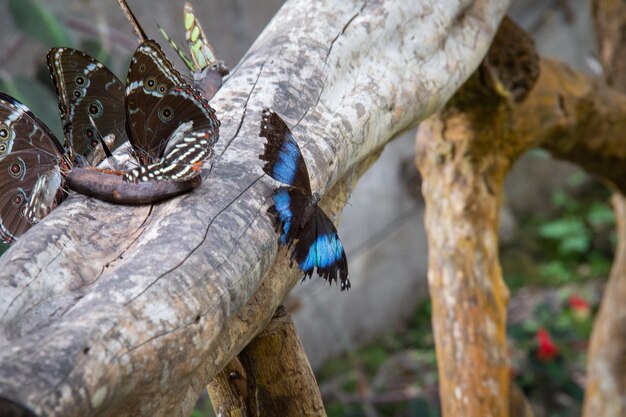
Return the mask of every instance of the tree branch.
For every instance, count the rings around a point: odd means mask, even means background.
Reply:
[[[318,385],[291,318],[284,307],[280,306],[265,329],[258,334],[229,365],[212,380],[208,388],[212,404],[216,413],[226,417],[246,415],[252,417],[273,416],[296,417],[327,417],[324,408]]]
[[[509,367],[505,331],[508,290],[503,280],[498,257],[498,218],[503,180],[517,157],[534,146],[544,146],[557,156],[579,164],[621,190],[626,189],[624,162],[626,155],[626,98],[602,87],[601,83],[577,73],[566,66],[549,60],[538,61],[532,42],[508,20],[504,20],[484,63],[438,115],[422,123],[417,138],[417,164],[423,176],[422,190],[426,204],[425,222],[429,241],[429,283],[433,306],[433,320],[440,378],[440,394],[444,416],[507,416],[509,412]]]
[[[418,3],[402,1],[353,1],[347,2],[294,0],[287,2],[264,31],[212,101],[223,124],[215,156],[201,186],[188,195],[151,207],[114,206],[75,194],[29,232],[0,259],[0,395],[41,416],[153,416],[185,414],[200,390],[242,347],[238,340],[226,340],[230,324],[259,287],[276,256],[276,234],[266,213],[267,198],[275,184],[263,175],[258,157],[263,145],[258,135],[261,108],[271,106],[292,126],[308,163],[314,190],[324,193],[358,163],[399,133],[440,108],[478,65],[509,2],[502,0],[425,0]],[[291,286],[265,290],[272,296],[272,312]],[[261,318],[253,316],[246,327],[257,327]]]
[[[624,329],[626,318],[626,307],[623,300],[626,294],[626,201],[624,188],[621,188],[613,194],[613,209],[616,217],[618,242],[610,275],[604,293],[600,309],[595,319],[589,346],[587,365],[587,380],[583,413],[584,417],[608,417],[626,414],[626,405],[623,400],[626,395],[626,336]],[[609,84],[622,93],[626,93],[626,7],[626,3],[613,0],[592,0],[591,4],[605,78]],[[613,138],[616,142],[620,138]]]

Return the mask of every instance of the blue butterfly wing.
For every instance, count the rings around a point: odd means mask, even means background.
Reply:
[[[261,127],[259,136],[267,138],[267,140],[264,151],[260,158],[266,162],[263,168],[264,172],[274,179],[287,185],[302,190],[307,196],[311,196],[311,189],[308,171],[301,152],[292,133],[283,120],[273,111],[269,109],[263,109]]]
[[[276,113],[269,109],[263,109],[260,136],[267,138],[264,153],[259,157],[266,162],[263,169],[270,177],[286,185],[275,190],[273,197],[274,205],[267,211],[274,216],[276,227],[280,234],[279,243],[289,247],[294,246],[291,255],[291,261],[296,262],[305,275],[310,277],[315,270],[323,278],[330,282],[340,280],[342,290],[350,289],[351,285],[348,279],[348,267],[345,252],[332,222],[324,212],[314,203],[310,183],[308,171],[301,152],[292,133],[283,120]]]
[[[292,246],[301,231],[300,225],[303,223],[302,218],[305,211],[309,198],[299,190],[288,187],[281,187],[276,190],[272,197],[275,204],[268,209],[269,213],[274,216],[276,229],[280,234],[278,242],[282,245]]]
[[[319,207],[315,206],[313,214],[310,219],[304,226],[298,235],[298,240],[291,255],[292,261],[296,261],[305,275],[310,277],[316,268],[319,275],[331,283],[339,278],[341,285],[341,290],[348,290],[351,286],[348,276],[348,268],[346,255],[336,230],[331,220]]]

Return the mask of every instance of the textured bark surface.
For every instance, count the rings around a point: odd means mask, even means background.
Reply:
[[[215,156],[199,188],[177,199],[149,207],[115,206],[74,194],[27,234],[0,259],[0,395],[41,416],[187,416],[203,386],[239,352],[268,318],[300,274],[282,269],[268,274],[276,256],[276,236],[266,209],[274,182],[263,175],[258,157],[264,144],[258,135],[261,108],[271,106],[292,126],[308,164],[313,189],[324,194],[340,178],[351,173],[356,165],[399,133],[440,108],[482,60],[508,1],[480,0],[403,2],[356,1],[344,2],[293,0],[285,4],[212,100],[223,125]],[[272,302],[268,316],[257,316],[252,299],[257,296]],[[282,285],[262,287],[262,283],[278,281]]]
[[[619,91],[626,92],[626,3],[622,0],[590,0],[599,50],[601,63],[603,67],[605,77],[608,83]]]
[[[626,205],[625,190],[621,189],[613,194],[613,207],[617,223],[617,231],[618,243],[610,276],[604,294],[600,309],[595,320],[588,353],[587,372],[587,380],[583,413],[584,417],[609,417],[626,415],[626,337],[626,255]],[[618,91],[626,94],[626,2],[618,0],[592,0],[591,3],[602,65],[607,82]]]
[[[514,103],[524,99],[537,80],[539,68],[538,59],[531,39],[510,20],[505,18],[481,68],[451,100],[440,114],[421,124],[416,141],[416,163],[423,177],[422,187],[426,208],[425,219],[429,248],[429,266],[428,279],[433,309],[432,318],[436,345],[442,415],[446,416],[485,417],[502,417],[524,415],[528,408],[524,406],[523,396],[514,386],[512,394],[509,378],[510,370],[506,338],[506,309],[510,293],[503,280],[498,257],[498,217],[500,209],[503,181],[511,165],[527,144],[526,138],[516,134],[516,127],[511,118]]]
[[[510,164],[510,156],[493,144],[507,144],[506,137],[501,130],[491,128],[507,125],[501,121],[503,107],[496,104],[487,115],[485,106],[456,108],[448,107],[442,114],[421,124],[417,138],[417,164],[423,178],[422,189],[426,206],[425,221],[429,247],[429,267],[428,278],[432,303],[433,327],[436,345],[442,416],[480,416],[505,417],[509,415],[509,366],[506,344],[506,307],[508,300],[508,290],[503,282],[498,257],[498,217],[502,183]],[[476,117],[484,118],[477,123]]]
[[[242,416],[257,417],[278,415],[286,417],[326,417],[321,396],[316,380],[296,331],[293,321],[282,305],[274,315],[267,327],[257,335],[245,348],[208,386],[211,401],[217,415],[228,417]]]

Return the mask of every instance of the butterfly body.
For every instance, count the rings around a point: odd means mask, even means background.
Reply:
[[[318,205],[320,198],[319,194],[312,192],[307,168],[300,150],[291,132],[283,120],[275,112],[264,108],[261,125],[260,136],[267,138],[264,154],[259,157],[266,162],[262,170],[274,179],[286,185],[275,190],[272,196],[274,204],[268,211],[274,218],[277,231],[280,232],[279,243],[291,249],[291,263],[296,262],[306,276],[311,276],[316,268],[318,274],[330,282],[340,280],[342,290],[349,289],[351,285],[348,279],[348,266],[344,250],[333,223]]]
[[[11,244],[35,223],[47,215],[63,198],[64,175],[71,167],[71,159],[59,141],[43,122],[38,119],[28,108],[14,98],[0,92],[0,240]]]

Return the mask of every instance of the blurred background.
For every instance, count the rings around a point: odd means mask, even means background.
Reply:
[[[414,130],[393,141],[354,189],[340,222],[339,233],[347,251],[353,288],[346,294],[315,277],[296,288],[285,304],[292,313],[320,385],[329,416],[385,416],[430,417],[439,416],[436,364],[430,320],[426,273],[428,259],[419,176],[414,166]],[[551,159],[547,153],[536,148],[521,158],[508,178],[501,218],[501,258],[506,281],[512,291],[509,313],[509,335],[512,359],[511,373],[532,402],[536,416],[572,416],[580,413],[584,383],[585,351],[591,325],[612,260],[614,244],[614,221],[607,188],[575,167]],[[45,64],[45,51],[54,45],[80,48],[104,63],[122,80],[137,42],[115,0],[0,0],[0,90],[22,100],[62,138],[55,93]],[[587,0],[514,0],[510,10],[511,17],[534,37],[541,56],[560,59],[580,71],[598,75],[599,68]],[[283,2],[278,0],[195,0],[192,4],[219,58],[233,68]],[[185,37],[182,20],[183,1],[128,0],[147,33],[160,42],[183,74],[184,67],[157,31],[157,21],[179,45]],[[212,415],[205,395],[193,412],[196,417]]]

